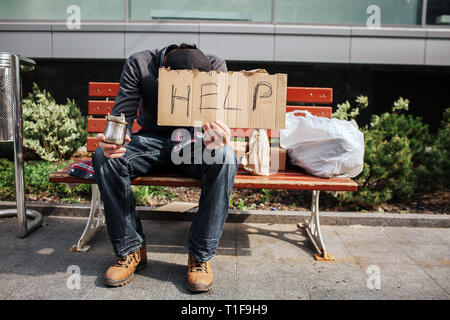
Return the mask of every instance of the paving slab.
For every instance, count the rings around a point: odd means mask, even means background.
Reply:
[[[237,228],[237,260],[236,299],[268,299],[272,300],[285,299],[303,300],[309,298],[301,272],[297,265],[302,261],[311,260],[311,246],[309,242],[305,245],[307,239],[295,225],[253,224],[239,224]],[[250,251],[244,251],[245,244],[249,247]]]
[[[301,271],[306,286],[311,299],[336,299],[340,300],[347,299],[360,299],[367,298],[371,293],[366,286],[366,281],[367,277],[361,268],[357,263],[345,262],[333,262],[335,263],[315,261],[301,264],[297,266]]]
[[[442,232],[442,228],[435,228],[417,227],[413,228],[409,227],[392,227],[388,226],[383,228],[383,230],[387,237],[397,244],[426,244],[430,243],[444,245],[450,245],[450,238],[447,232]]]
[[[378,299],[401,300],[417,299],[421,300],[438,299],[442,299],[442,297],[449,297],[449,292],[446,290],[438,283],[421,267],[417,265],[407,264],[403,265],[400,267],[395,264],[380,264],[376,266],[379,267],[380,285],[380,289],[370,290],[375,294],[374,298]],[[369,265],[362,264],[362,269],[368,269]]]
[[[447,294],[450,294],[450,263],[445,263],[447,264],[439,265],[420,265],[420,266],[428,276],[434,280],[439,286],[443,288]]]
[[[358,263],[375,264],[379,263],[402,264],[414,264],[415,262],[400,248],[398,244],[394,242],[388,237],[384,231],[384,227],[372,227],[355,225],[353,226],[335,226],[334,229],[338,236],[348,249],[353,257]]]
[[[91,242],[92,248],[86,253],[69,252],[69,248],[75,244],[86,223],[86,218],[46,217],[45,225],[21,240],[16,236],[16,218],[0,219],[0,240],[2,244],[0,266],[0,299],[57,299],[78,300],[82,299],[185,300],[251,300],[366,299],[449,299],[450,281],[449,245],[450,228],[427,228],[352,226],[327,225],[322,228],[327,250],[335,256],[335,262],[321,262],[314,259],[314,248],[304,230],[293,224],[251,223],[226,223],[216,257],[211,260],[215,277],[213,290],[204,294],[193,294],[186,290],[187,253],[186,244],[190,221],[167,221],[143,220],[143,228],[147,238],[148,268],[138,273],[130,284],[119,288],[108,288],[103,283],[104,272],[115,259],[106,229],[102,228]],[[371,270],[375,266],[379,271],[380,289],[374,288]],[[72,273],[73,268],[79,268],[79,273]]]

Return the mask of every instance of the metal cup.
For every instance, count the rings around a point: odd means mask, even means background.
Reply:
[[[119,117],[107,114],[107,122],[104,131],[104,135],[106,136],[106,140],[104,142],[113,144],[118,145],[124,145],[128,127],[129,124],[125,121],[125,118],[123,114]]]

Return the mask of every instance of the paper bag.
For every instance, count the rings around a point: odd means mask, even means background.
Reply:
[[[244,168],[254,174],[259,175],[269,175],[270,163],[270,147],[269,140],[266,129],[254,129],[250,137],[249,142],[249,150],[242,159],[242,163]]]

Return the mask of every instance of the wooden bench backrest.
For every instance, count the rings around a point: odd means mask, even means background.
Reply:
[[[332,110],[331,106],[325,106],[332,103],[333,95],[332,88],[287,87],[287,104],[286,111],[291,112],[297,110],[303,111],[305,110],[316,116],[331,118]],[[89,117],[87,123],[87,129],[88,133],[98,133],[103,132],[106,124],[105,116],[112,111],[114,104],[114,99],[119,88],[119,84],[112,82],[89,82],[89,93],[90,99],[88,103],[88,113]],[[99,140],[94,137],[87,137],[87,151],[95,151]],[[237,130],[237,128],[231,130],[234,136],[244,137],[250,135],[252,129]],[[274,138],[279,137],[279,130],[268,130],[269,137]],[[140,127],[135,120],[132,128],[132,132],[137,131]]]

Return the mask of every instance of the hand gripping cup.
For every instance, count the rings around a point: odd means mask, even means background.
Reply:
[[[125,120],[125,116],[122,114],[119,116],[115,116],[108,114],[106,118],[107,122],[105,127],[104,134],[106,136],[106,140],[104,142],[113,144],[118,145],[124,145],[127,132],[128,124]]]

